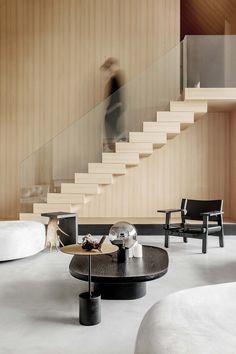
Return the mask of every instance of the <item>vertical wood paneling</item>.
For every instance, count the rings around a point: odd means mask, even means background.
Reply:
[[[230,181],[229,185],[230,195],[230,207],[231,215],[230,215],[232,219],[236,220],[236,111],[235,111],[231,113],[230,120]]]
[[[0,218],[16,218],[19,198],[19,167],[20,161],[71,123],[82,116],[103,99],[103,89],[104,83],[98,66],[108,57],[113,55],[119,59],[128,81],[179,41],[179,0],[37,0],[2,0],[0,7],[0,180]]]
[[[217,35],[224,34],[225,30],[225,19],[232,25],[231,30],[232,30],[231,34],[236,34],[236,4],[235,0],[206,0],[181,0],[181,39],[186,35]]]

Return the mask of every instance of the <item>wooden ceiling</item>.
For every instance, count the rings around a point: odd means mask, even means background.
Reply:
[[[233,14],[236,15],[236,0],[181,0],[181,39],[187,34],[207,34],[211,35],[220,34],[224,34],[225,19],[230,22],[232,18]]]

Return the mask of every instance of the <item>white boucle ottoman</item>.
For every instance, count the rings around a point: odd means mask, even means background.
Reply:
[[[31,256],[41,251],[45,248],[45,226],[41,223],[33,221],[0,221],[0,261],[4,261],[17,259],[26,257]]]
[[[222,284],[205,286],[181,291],[169,296],[152,306],[145,316],[140,326],[137,337],[136,343],[135,354],[236,354],[236,282]]]

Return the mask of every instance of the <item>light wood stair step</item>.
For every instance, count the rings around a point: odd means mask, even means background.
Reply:
[[[120,142],[118,143],[116,143],[116,152],[132,152],[139,153],[140,156],[148,156],[152,154],[153,152],[153,144],[151,143],[139,143],[123,142],[125,143]]]
[[[88,173],[75,173],[75,183],[82,184],[98,184],[102,185],[113,184],[113,178],[112,174],[105,174],[93,173],[94,174]]]
[[[73,194],[73,192],[71,193],[48,193],[47,196],[47,203],[50,204],[69,204],[84,204],[86,200],[84,195],[82,194]]]
[[[139,154],[137,153],[131,152],[133,153],[121,152],[117,152],[113,153],[102,153],[102,162],[105,163],[120,163],[124,164],[128,166],[135,166],[139,164]]]
[[[179,134],[180,134],[180,122],[143,122],[143,131],[146,132],[164,132],[167,134],[167,138],[172,138]]]
[[[56,204],[38,203],[34,203],[33,208],[33,213],[38,214],[49,212],[74,212],[78,211],[79,207],[80,206],[60,203]]]
[[[92,174],[100,173],[104,173],[107,174],[107,173],[115,175],[123,175],[127,172],[125,164],[104,163],[88,163],[88,172]]]
[[[99,185],[97,184],[85,184],[67,183],[62,183],[61,186],[61,192],[62,194],[67,193],[67,194],[74,193],[84,195],[82,194],[90,195],[94,195],[99,193],[100,191]]]
[[[177,112],[164,111],[161,111],[157,112],[157,122],[159,123],[176,122],[180,123],[181,130],[182,129],[184,129],[193,124],[194,124],[194,112],[181,112],[183,111]]]
[[[224,87],[222,88],[185,88],[184,91],[184,98],[185,100],[189,100],[196,101],[194,100],[211,101],[228,101],[230,100],[235,101],[236,99],[236,88],[234,87]]]
[[[163,132],[130,132],[129,135],[129,141],[132,142],[147,142],[152,143],[154,147],[160,147],[167,143],[167,134]]]
[[[182,112],[194,112],[194,115],[196,119],[207,113],[207,101],[195,101],[189,100],[187,101],[171,101],[170,104],[170,111],[175,112],[181,111]]]
[[[200,100],[203,101],[207,101],[208,111],[214,112],[229,111],[234,111],[236,102],[236,87],[224,87],[222,88],[184,88],[184,100],[187,101],[191,100],[197,102]]]

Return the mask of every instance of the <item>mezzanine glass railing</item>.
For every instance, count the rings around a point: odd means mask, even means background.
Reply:
[[[236,35],[189,35],[184,38],[183,43],[183,88],[192,87],[213,88],[236,87],[236,71],[235,67],[236,59]]]

